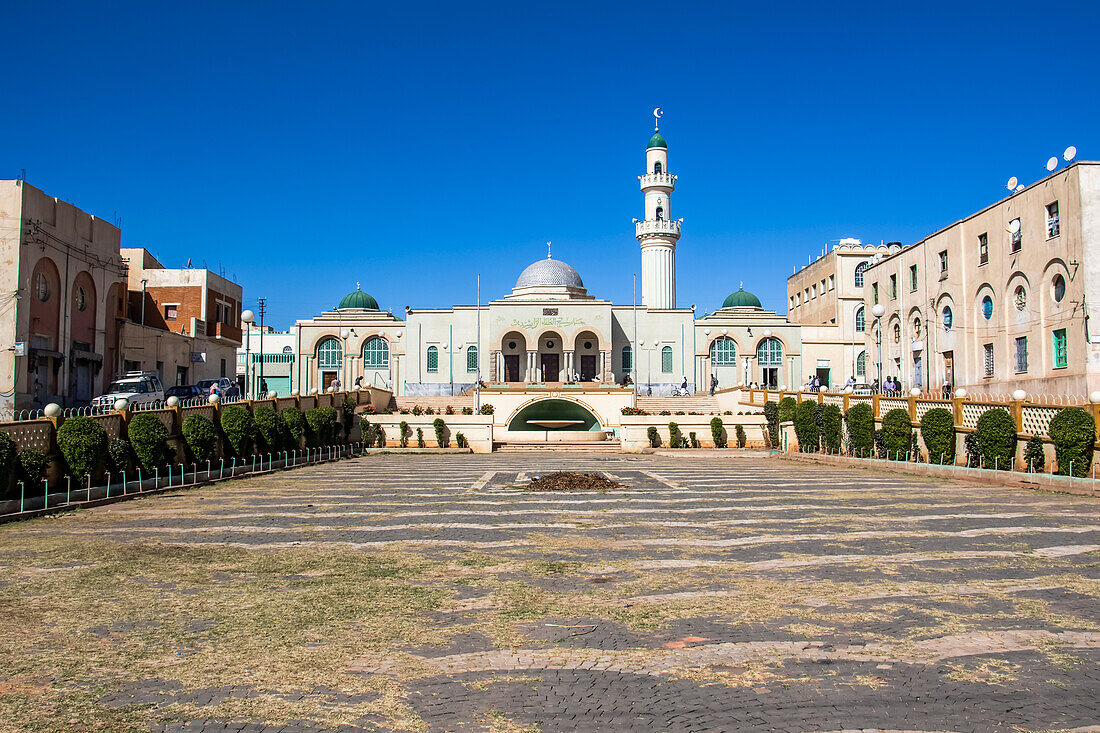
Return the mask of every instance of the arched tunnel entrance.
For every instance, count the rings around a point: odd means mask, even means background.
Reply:
[[[508,431],[523,432],[529,431],[552,432],[568,431],[597,432],[602,430],[599,420],[593,412],[579,403],[562,399],[547,399],[534,402],[520,409],[508,424]]]

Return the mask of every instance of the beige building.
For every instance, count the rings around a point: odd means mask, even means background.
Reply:
[[[865,343],[865,332],[870,320],[870,313],[864,306],[864,273],[876,255],[886,255],[900,251],[900,244],[864,245],[859,239],[845,238],[814,261],[800,269],[787,279],[788,321],[801,327],[801,337],[806,374],[799,375],[797,384],[803,384],[809,375],[816,375],[824,387],[841,388],[851,376],[860,384],[872,382],[875,378]]]
[[[0,415],[9,416],[15,411],[41,408],[53,401],[65,406],[86,404],[113,379],[112,365],[119,359],[120,324],[125,317],[127,266],[119,253],[120,229],[21,180],[0,181],[0,276],[4,301],[0,314],[0,343],[4,344],[0,365]]]
[[[881,355],[883,375],[899,376],[904,389],[940,390],[945,383],[977,393],[1006,394],[1020,388],[1031,394],[1087,394],[1100,388],[1100,263],[1100,162],[1077,162],[871,265],[864,272],[865,313],[878,303],[885,309],[881,322]],[[868,350],[878,362],[878,324],[867,321]]]

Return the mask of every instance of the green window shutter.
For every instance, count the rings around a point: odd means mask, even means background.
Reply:
[[[1064,367],[1068,366],[1068,357],[1067,348],[1066,329],[1058,329],[1053,332],[1053,345],[1054,367]]]
[[[467,349],[467,361],[466,365],[467,371],[472,373],[477,372],[477,365],[478,355],[476,346],[472,346]]]
[[[621,357],[621,369],[623,373],[632,373],[632,347],[628,345],[622,348]]]
[[[662,372],[665,373],[671,373],[673,370],[673,350],[669,345],[662,348],[661,356]]]
[[[438,372],[439,363],[438,362],[438,349],[434,346],[430,346],[427,351],[426,360],[426,371],[430,373],[434,373]]]

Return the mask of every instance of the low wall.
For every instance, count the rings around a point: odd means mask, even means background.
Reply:
[[[762,415],[622,415],[620,437],[623,452],[638,452],[650,446],[648,435],[649,426],[656,427],[661,438],[661,446],[669,446],[669,422],[676,422],[683,437],[688,437],[691,432],[695,432],[700,445],[704,447],[715,447],[711,430],[711,420],[716,416],[722,420],[728,446],[736,446],[736,425],[742,425],[746,433],[747,445],[753,447],[763,447],[765,443],[766,418]]]
[[[445,435],[449,446],[454,447],[457,433],[462,432],[474,453],[492,453],[493,437],[493,417],[480,415],[426,415],[378,414],[372,415],[362,414],[358,429],[361,435],[364,421],[380,426],[385,435],[385,448],[400,448],[400,423],[404,421],[408,424],[410,431],[408,446],[416,448],[416,432],[418,428],[422,430],[426,447],[436,446],[435,429],[433,424],[435,419],[443,419],[445,424]]]

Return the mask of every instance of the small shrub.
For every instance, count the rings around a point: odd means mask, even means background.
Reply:
[[[231,451],[234,456],[242,458],[251,454],[256,435],[256,426],[252,415],[247,408],[241,405],[229,405],[221,409],[221,427]]]
[[[352,400],[349,396],[345,396],[342,402],[341,409],[341,416],[345,431],[349,433],[353,426],[354,412],[358,402]],[[374,411],[373,405],[368,405],[368,412],[373,413]]]
[[[146,471],[151,471],[165,465],[169,459],[169,451],[167,443],[168,433],[167,429],[163,423],[157,416],[147,412],[143,412],[133,416],[130,421],[128,428],[128,432],[130,443],[141,467]]]
[[[993,408],[986,411],[979,417],[975,431],[981,451],[984,467],[1011,471],[1014,465],[1017,441],[1016,424],[1011,414],[1005,408]]]
[[[660,446],[661,439],[658,430],[655,426],[649,426],[647,430],[647,437],[649,441],[650,447],[656,448]]]
[[[283,424],[273,406],[265,404],[255,408],[253,416],[257,432],[267,450],[272,452],[279,450],[283,442]]]
[[[639,408],[630,406],[622,407],[620,411],[622,415],[631,416],[642,416],[650,414],[646,410]]]
[[[964,446],[966,451],[967,467],[973,467],[980,468],[982,464],[980,444],[976,432],[971,432],[966,434],[964,441]]]
[[[79,479],[95,474],[107,458],[108,446],[108,436],[97,420],[86,416],[80,416],[66,420],[57,431],[57,441],[61,454],[73,477]]]
[[[315,447],[329,445],[335,442],[335,431],[337,426],[335,409],[330,407],[318,407],[305,411],[305,420],[309,430],[310,443]]]
[[[1032,472],[1041,473],[1045,472],[1046,466],[1046,458],[1043,440],[1038,436],[1033,436],[1026,443],[1024,454],[1024,461],[1027,466],[1027,470]]]
[[[841,408],[834,404],[823,404],[820,412],[822,437],[827,453],[836,454],[840,452],[842,441],[843,416]]]
[[[479,414],[484,415],[493,415],[495,409],[493,405],[489,403],[485,403],[481,405],[479,410]]]
[[[913,435],[911,421],[907,410],[899,408],[888,411],[882,420],[882,439],[883,447],[887,452],[887,457],[902,461],[902,456],[911,450],[912,440]]]
[[[17,458],[17,450],[14,442],[6,432],[0,431],[0,496],[5,493],[15,473]]]
[[[426,447],[424,439],[423,432],[422,428],[418,427],[416,431],[417,443],[417,448],[422,448]]]
[[[700,444],[698,440],[696,432],[692,431],[689,434],[689,443],[692,448],[699,448]]]
[[[1069,475],[1072,461],[1072,475],[1078,477],[1088,476],[1093,456],[1096,428],[1093,416],[1086,410],[1076,407],[1067,407],[1056,413],[1050,424],[1049,433],[1054,445],[1059,475]]]
[[[438,447],[443,448],[447,447],[447,442],[445,432],[445,421],[441,418],[437,418],[433,421],[433,425],[436,441]]]
[[[121,438],[114,438],[109,441],[108,448],[108,469],[113,473],[120,473],[124,471],[130,471],[132,468],[132,450],[129,442]]]
[[[374,446],[378,448],[386,448],[386,435],[383,426],[379,424],[376,426]]]
[[[468,406],[462,408],[461,413],[461,414],[466,415],[472,415],[473,413],[473,408]]]
[[[954,418],[952,412],[944,408],[934,408],[924,414],[920,422],[920,434],[928,451],[929,463],[953,464],[955,459],[956,441]]]
[[[764,414],[767,420],[767,431],[770,447],[776,447],[779,443],[779,415],[778,406],[776,402],[769,400],[764,405]]]
[[[407,421],[401,421],[399,425],[400,443],[400,447],[407,448],[410,436],[411,436],[411,429]]]
[[[678,425],[676,422],[670,422],[668,426],[670,437],[669,446],[672,448],[679,448],[683,447],[683,438]]]
[[[377,441],[377,432],[380,426],[363,420],[360,424],[362,441],[367,448],[374,447]]]
[[[27,489],[32,489],[41,485],[45,478],[49,460],[47,454],[35,449],[28,448],[19,452],[18,457],[20,470],[19,474]],[[7,486],[6,476],[0,488]]]
[[[435,415],[436,413],[437,412],[433,408],[429,406],[429,407],[425,409],[425,415]]]
[[[423,409],[418,405],[414,405],[412,409],[412,414],[415,416],[419,416],[423,414]]]
[[[448,415],[452,415],[455,414],[454,411],[453,407],[451,405],[447,405],[444,410],[444,414]]]
[[[282,409],[280,413],[280,417],[293,443],[296,448],[300,445],[302,437],[306,434],[307,427],[304,416],[300,409],[295,406],[289,406]]]
[[[777,409],[778,419],[780,423],[789,422],[793,420],[796,407],[800,403],[793,397],[788,396],[783,398],[778,402]]]
[[[715,417],[710,420],[710,425],[713,443],[716,448],[723,448],[727,447],[727,440],[722,419],[719,417]]]
[[[799,444],[799,451],[808,453],[817,452],[819,439],[819,432],[816,420],[817,403],[807,400],[797,404],[794,414],[794,425]]]
[[[211,460],[214,456],[217,444],[217,433],[214,425],[211,420],[202,415],[194,414],[185,419],[182,425],[182,431],[185,442],[195,462],[199,463]],[[284,414],[287,409],[294,409],[297,413],[297,408],[287,408],[283,410]]]
[[[468,443],[463,433],[462,432],[458,432],[455,437],[457,447],[462,448],[468,448]]]
[[[747,444],[747,436],[743,426],[741,424],[736,424],[735,430],[738,448],[745,448]]]
[[[852,455],[863,457],[870,457],[875,449],[875,431],[873,410],[871,406],[865,403],[860,403],[850,407],[845,417],[848,429],[849,451]]]

